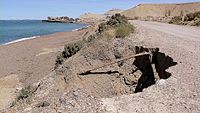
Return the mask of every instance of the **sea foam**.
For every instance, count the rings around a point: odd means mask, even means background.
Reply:
[[[19,42],[27,40],[37,38],[41,36],[32,36],[34,37],[23,38],[12,41],[11,41],[7,43],[1,45],[7,45]]]
[[[90,26],[89,24],[88,26],[76,29],[72,30],[73,32],[76,31],[77,31],[91,27]]]

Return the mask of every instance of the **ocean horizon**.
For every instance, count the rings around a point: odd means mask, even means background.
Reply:
[[[0,20],[0,28],[1,26],[0,33],[0,45],[4,45],[21,41],[29,39],[37,38],[44,35],[47,35],[59,32],[72,31],[76,31],[76,30],[84,28],[88,26],[87,24],[71,23],[54,23],[42,22],[42,20]]]

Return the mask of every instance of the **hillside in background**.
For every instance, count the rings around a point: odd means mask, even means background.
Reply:
[[[79,16],[81,17],[79,17],[81,21],[88,23],[100,21],[104,21],[105,20],[109,18],[107,17],[112,17],[110,16],[117,14],[115,13],[120,13],[124,11],[125,10],[117,9],[112,9],[103,14],[88,13],[86,13]]]
[[[107,19],[106,18],[106,16],[102,14],[88,13],[86,13],[79,16],[79,17],[81,21],[88,23],[99,21]]]
[[[138,19],[136,18],[144,19],[153,18],[168,17],[179,16],[194,12],[199,11],[200,11],[200,2],[192,2],[194,3],[189,3],[173,4],[141,4],[137,6],[127,10],[121,13],[130,19]]]
[[[174,18],[172,17],[178,16],[182,17],[187,15],[187,14],[196,12],[200,11],[200,2],[190,2],[192,3],[167,4],[140,4],[134,7],[127,10],[116,9],[112,9],[108,11],[103,14],[87,13],[84,14],[79,17],[83,22],[87,22],[87,23],[100,21],[105,20],[113,15],[117,13],[120,13],[125,16],[129,19],[133,19],[148,20],[165,22],[169,22]]]
[[[114,15],[114,14],[123,12],[125,10],[117,9],[112,9],[108,11],[103,15]]]

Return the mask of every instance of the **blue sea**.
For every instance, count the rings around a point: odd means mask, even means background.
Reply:
[[[32,37],[32,38],[43,35],[52,34],[58,32],[68,31],[72,31],[76,29],[80,29],[85,27],[88,25],[84,24],[66,23],[51,23],[43,22],[40,20],[0,20],[0,44],[3,44],[11,42],[18,40],[20,40],[27,39]]]

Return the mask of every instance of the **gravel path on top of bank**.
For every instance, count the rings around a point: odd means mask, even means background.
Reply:
[[[115,112],[124,113],[131,113],[135,112],[144,113],[166,113],[170,112],[181,113],[179,112],[186,113],[198,113],[200,110],[200,76],[199,78],[200,70],[200,28],[194,27],[173,25],[162,23],[155,22],[135,21],[130,21],[136,28],[136,33],[131,35],[129,38],[131,39],[139,45],[147,47],[159,47],[160,51],[173,58],[178,64],[174,66],[169,68],[167,71],[173,75],[171,77],[165,80],[160,80],[154,85],[146,89],[140,93],[130,95],[126,95],[118,97],[108,98],[102,99],[105,109],[110,113],[117,113]]]

